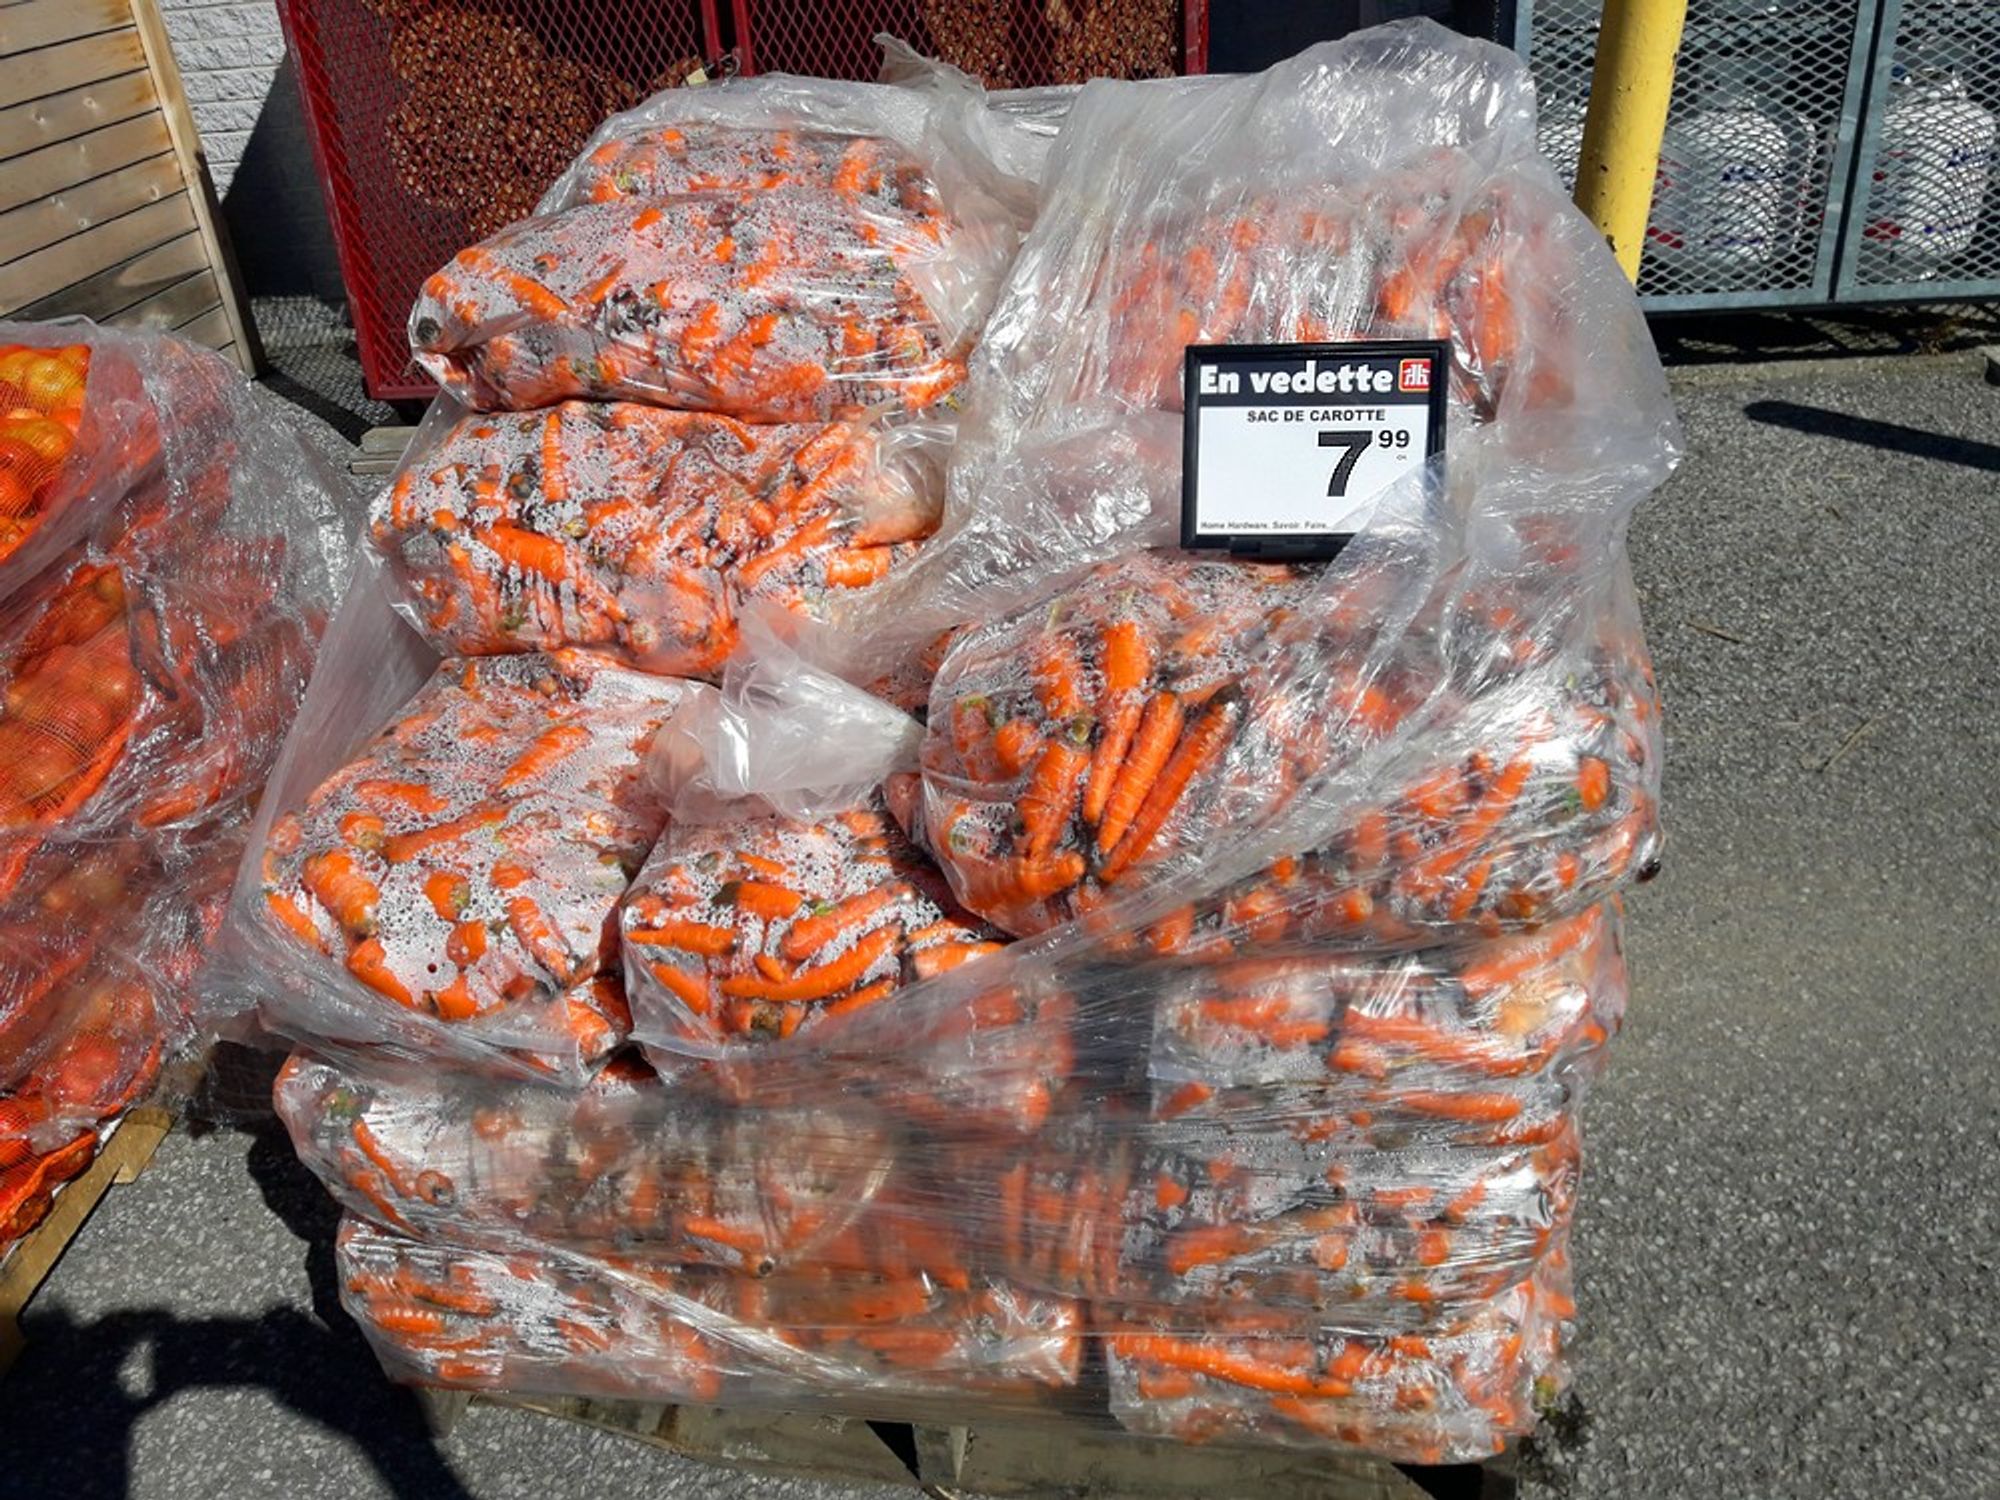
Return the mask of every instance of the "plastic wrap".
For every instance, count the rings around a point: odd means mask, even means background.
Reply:
[[[0,469],[20,478],[9,443],[33,447],[37,422],[61,425],[70,445],[33,492],[0,570],[0,1221],[19,1234],[44,1211],[54,1186],[86,1166],[105,1124],[154,1089],[167,1060],[199,1041],[207,1020],[194,1001],[195,975],[219,926],[256,797],[305,685],[347,551],[343,488],[285,410],[216,356],[164,337],[107,331],[79,322],[0,325],[0,375],[41,418],[16,414],[0,425]]]
[[[947,122],[984,111],[983,95],[965,78],[938,68],[909,87],[769,77],[669,92],[608,122],[532,217],[463,252],[426,283],[410,315],[412,349],[444,389],[477,407],[533,407],[572,397],[634,400],[768,421],[817,420],[873,409],[923,411],[949,396],[963,380],[964,361],[1020,230],[1002,171],[976,147],[981,133]]]
[[[398,585],[400,609],[445,654],[494,654],[582,645],[650,671],[686,676],[715,675],[738,642],[741,611],[768,604],[809,616],[824,613],[828,595],[870,588],[936,525],[940,484],[936,434],[922,427],[889,431],[873,420],[756,426],[709,414],[668,411],[634,404],[570,402],[535,412],[474,414],[441,400],[427,416],[397,476],[370,511],[370,533]]]
[[[1532,95],[1518,61],[1426,26],[1397,26],[1313,51],[1258,78],[1085,87],[1056,146],[1043,210],[978,351],[942,535],[856,604],[780,630],[752,610],[719,689],[686,688],[645,758],[670,817],[613,931],[644,1052],[537,1078],[436,1074],[403,1039],[294,1017],[324,1055],[293,1061],[278,1094],[301,1155],[349,1211],[350,1301],[393,1371],[442,1383],[892,1413],[911,1400],[949,1420],[1058,1401],[1148,1434],[1373,1450],[1422,1463],[1481,1458],[1526,1429],[1560,1382],[1581,1101],[1626,1008],[1619,895],[1658,853],[1659,716],[1622,549],[1627,515],[1674,462],[1674,426],[1630,288],[1533,154]],[[1340,337],[1359,333],[1446,336],[1455,348],[1447,455],[1379,498],[1331,562],[1278,565],[1163,553],[1179,480],[1172,356],[1189,339]],[[599,169],[688,173],[686,143],[640,149],[613,128]],[[935,665],[922,731],[796,654],[914,705]],[[890,1345],[857,1335],[863,1304],[897,1322]]]
[[[969,1400],[1031,1407],[1040,1392],[1076,1382],[1083,1345],[1081,1309],[1067,1299],[1028,1296],[999,1282],[957,1288],[925,1278],[850,1277],[831,1271],[749,1278],[722,1276],[631,1257],[604,1259],[551,1249],[524,1256],[462,1251],[411,1241],[349,1218],[337,1246],[344,1302],[392,1373],[426,1384],[795,1409],[946,1409]]]
[[[645,749],[688,685],[623,669],[585,653],[568,652],[447,660],[387,730],[272,827],[262,858],[263,940],[273,969],[297,980],[273,986],[268,1004],[281,1023],[309,1036],[383,1042],[576,1075],[622,1040],[628,1025],[622,1006],[589,983],[615,968],[615,911],[627,884],[664,824],[665,812],[639,772]]]
[[[1377,609],[1391,578],[1358,574],[1327,594],[1315,569],[1144,555],[1103,566],[1043,604],[958,636],[933,685],[920,811],[910,814],[967,906],[1017,934],[1039,932],[1100,905],[1109,894],[1210,845],[1219,830],[1274,820],[1313,779],[1389,747],[1365,792],[1350,799],[1323,840],[1149,926],[1145,939],[1157,950],[1227,954],[1235,943],[1298,936],[1376,946],[1417,945],[1524,927],[1589,906],[1646,865],[1658,844],[1659,706],[1623,572],[1571,582],[1597,609],[1549,598],[1574,564],[1547,557],[1537,578],[1447,574],[1409,629],[1384,641]]]
[[[1576,487],[1652,488],[1664,477],[1678,439],[1663,379],[1630,285],[1535,149],[1532,80],[1515,55],[1422,21],[1392,24],[1313,48],[1259,75],[1141,82],[1093,81],[1078,92],[1049,159],[1040,212],[1014,262],[972,362],[942,534],[894,588],[842,611],[853,668],[864,681],[952,625],[992,619],[1103,560],[1178,541],[1181,349],[1189,343],[1436,337],[1452,344],[1447,480],[1453,504],[1467,510],[1488,478],[1529,470]]]

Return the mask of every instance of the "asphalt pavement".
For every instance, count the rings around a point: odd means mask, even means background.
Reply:
[[[2000,1494],[2000,1319],[1994,1315],[2000,1138],[2000,946],[2000,625],[2000,395],[1973,358],[1951,358],[1705,369],[1676,378],[1691,451],[1681,473],[1636,517],[1631,545],[1667,707],[1669,843],[1661,876],[1632,899],[1633,1009],[1608,1074],[1585,1108],[1587,1168],[1575,1240],[1581,1321],[1571,1398],[1526,1453],[1530,1495],[1573,1500],[1745,1496],[1782,1500],[1911,1500]],[[520,1413],[475,1408],[445,1442],[432,1444],[410,1399],[386,1384],[332,1294],[333,1213],[272,1123],[244,1122],[171,1137],[146,1174],[108,1196],[28,1313],[29,1348],[0,1389],[0,1494],[179,1500],[686,1496],[799,1497],[865,1492],[701,1467],[622,1438]]]

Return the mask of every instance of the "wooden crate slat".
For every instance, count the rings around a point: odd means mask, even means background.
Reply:
[[[166,243],[19,308],[15,315],[24,319],[45,320],[69,316],[85,316],[102,322],[207,266],[206,250],[199,233],[191,229]]]
[[[32,100],[0,111],[0,159],[77,137],[93,130],[148,113],[158,105],[151,78],[142,65],[131,72]]]
[[[16,57],[0,58],[0,107],[9,107],[47,95],[108,79],[146,66],[144,45],[135,26],[117,31],[65,42]]]
[[[222,304],[221,291],[215,278],[205,265],[200,270],[158,293],[120,312],[108,320],[116,326],[154,330],[175,330]]]
[[[227,307],[219,305],[172,330],[181,338],[217,350],[233,347],[233,330]]]
[[[195,228],[195,214],[186,192],[125,215],[0,267],[0,312],[7,312],[118,264]]]
[[[179,162],[170,151],[0,214],[0,265],[127,213],[180,192],[185,186]]]
[[[132,24],[131,0],[22,0],[0,10],[0,55],[11,55]]]
[[[30,202],[174,148],[164,117],[157,113],[115,124],[74,139],[32,151],[0,165],[0,204]]]
[[[208,341],[215,346],[233,345],[239,367],[253,376],[263,367],[263,353],[210,177],[199,134],[157,0],[128,0],[143,43],[160,101],[162,116],[182,165],[198,226],[208,250],[209,262],[225,292],[221,314],[230,329],[227,338]]]

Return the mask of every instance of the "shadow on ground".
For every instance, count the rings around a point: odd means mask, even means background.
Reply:
[[[29,1345],[7,1378],[18,1384],[62,1389],[65,1420],[8,1432],[6,1464],[0,1467],[0,1496],[119,1497],[131,1492],[134,1429],[147,1413],[186,1392],[231,1388],[257,1390],[351,1443],[375,1471],[385,1491],[410,1500],[458,1500],[469,1495],[432,1442],[421,1407],[411,1393],[386,1381],[364,1337],[340,1307],[333,1249],[340,1211],[295,1155],[281,1124],[267,1116],[238,1126],[253,1135],[248,1166],[268,1208],[300,1242],[311,1289],[312,1313],[281,1306],[251,1317],[184,1317],[159,1307],[126,1308],[83,1323],[62,1308],[23,1319]]]

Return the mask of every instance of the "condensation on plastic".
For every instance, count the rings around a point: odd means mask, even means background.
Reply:
[[[207,1020],[195,1003],[195,976],[219,924],[254,802],[301,696],[349,549],[344,487],[282,404],[251,386],[220,357],[165,336],[124,333],[80,321],[0,325],[0,343],[88,351],[82,387],[55,405],[73,419],[73,441],[25,543],[0,567],[0,1004],[0,1226],[20,1233],[45,1209],[52,1186],[86,1165],[103,1124],[153,1090],[166,1060],[204,1036]],[[54,371],[26,377],[47,395]]]
[[[904,87],[768,75],[667,92],[607,122],[547,195],[537,215],[462,253],[426,283],[410,315],[415,355],[444,389],[479,407],[531,407],[570,397],[638,400],[765,421],[814,420],[866,411],[921,412],[949,399],[964,377],[964,360],[1017,243],[1029,195],[978,147],[1012,117],[990,114],[978,85],[940,64]]]
[[[804,1034],[840,1015],[891,999],[898,988],[993,950],[1002,935],[959,908],[935,867],[914,847],[887,809],[884,784],[915,767],[921,728],[911,717],[808,663],[762,620],[752,620],[744,651],[730,663],[719,692],[693,694],[655,739],[649,771],[671,808],[673,817],[621,908],[622,943],[637,1038],[663,1070],[684,1070],[689,1058],[704,1059],[708,1078],[739,1097],[756,1076],[733,1065],[739,1055]]]
[[[1455,504],[1466,509],[1490,475],[1530,470],[1579,488],[1651,489],[1664,477],[1679,443],[1663,379],[1634,295],[1596,233],[1571,205],[1535,146],[1532,80],[1514,55],[1421,21],[1393,24],[1310,49],[1260,75],[1138,82],[1092,81],[1077,94],[1050,159],[1040,215],[1024,240],[971,364],[943,531],[893,587],[843,610],[845,671],[864,682],[949,626],[994,618],[1103,559],[1178,542],[1181,349],[1188,343],[1301,341],[1396,336],[1448,339],[1453,353],[1446,478]]]
[[[428,412],[395,478],[371,509],[369,532],[397,587],[397,607],[442,653],[484,655],[581,645],[652,672],[712,677],[736,647],[744,609],[771,603],[807,617],[825,613],[830,596],[873,587],[937,525],[945,435],[927,422],[890,427],[871,418],[808,424],[749,425],[730,418],[623,403],[570,402],[529,413],[471,413],[443,397]]]
[[[501,1068],[578,1078],[622,1040],[629,1025],[614,978],[617,902],[665,823],[665,810],[640,771],[652,737],[689,685],[632,671],[582,652],[446,660],[380,735],[276,818],[262,844],[258,891],[244,893],[256,920],[243,926],[252,966],[261,961],[273,977],[262,996],[266,1023],[295,1035],[426,1051]],[[338,671],[371,670],[367,659],[328,656]]]

